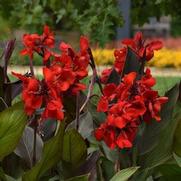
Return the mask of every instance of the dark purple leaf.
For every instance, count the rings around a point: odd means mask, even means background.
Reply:
[[[80,166],[76,173],[78,175],[90,173],[96,168],[96,163],[100,156],[100,152],[98,151],[96,151],[94,152],[88,156],[88,157],[84,163]]]
[[[114,83],[118,85],[120,82],[120,78],[121,78],[117,71],[113,68],[109,76],[107,83]]]
[[[48,140],[52,137],[54,136],[57,126],[57,121],[52,119],[48,119],[43,122],[42,123],[40,127],[40,129],[43,141],[47,141]]]
[[[34,134],[34,130],[32,128],[28,127],[26,127],[24,131],[21,139],[14,152],[15,152],[15,154],[22,158],[25,162],[28,168],[31,168],[33,165],[33,146]],[[42,152],[43,146],[43,142],[40,136],[37,133],[36,138],[36,162],[38,162],[40,160]]]
[[[140,60],[139,62],[138,58],[134,52],[129,48],[128,49],[127,55],[123,71],[123,75],[122,73],[123,77],[124,75],[129,73],[131,72],[135,72],[139,73],[141,67]]]

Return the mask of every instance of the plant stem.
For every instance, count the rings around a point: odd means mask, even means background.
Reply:
[[[90,64],[93,71],[94,74],[95,72],[95,76],[96,82],[97,83],[102,94],[103,94],[103,91],[101,83],[97,73],[97,71],[95,63],[91,49],[89,47],[88,52],[90,57],[91,63],[92,64]]]
[[[79,94],[80,96],[79,91],[76,96],[76,121],[75,119],[76,124],[76,128],[78,131],[79,125],[79,118],[80,114],[79,107]]]
[[[29,62],[30,66],[30,71],[32,75],[33,77],[34,75],[34,74],[33,61],[31,57]]]
[[[91,69],[92,67],[93,74],[91,79],[90,82],[88,89],[87,97],[84,103],[81,107],[79,113],[81,113],[84,108],[87,104],[89,100],[92,95],[93,88],[95,83],[98,83],[101,93],[103,94],[103,91],[102,86],[100,82],[99,77],[98,77],[95,63],[92,53],[91,49],[89,48],[88,47],[88,51],[90,58],[91,62],[90,63]]]
[[[33,165],[35,165],[36,161],[36,141],[37,137],[36,139],[37,129],[37,125],[35,125],[34,129],[34,133],[33,146]]]
[[[86,99],[84,103],[81,107],[79,111],[80,114],[82,112],[84,108],[87,104],[92,94],[93,88],[95,81],[95,75],[96,77],[94,70],[93,73],[88,89],[88,91]]]

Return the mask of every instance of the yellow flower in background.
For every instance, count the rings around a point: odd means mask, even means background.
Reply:
[[[153,58],[149,63],[149,65],[157,67],[170,67],[181,68],[181,49],[176,50],[168,49],[163,49],[159,51],[155,51],[154,57]]]
[[[112,65],[114,61],[114,50],[112,49],[95,49],[94,51],[93,49],[93,54],[95,61],[97,65]]]
[[[148,63],[148,65],[161,68],[164,67],[170,67],[181,68],[181,49],[174,50],[172,49],[161,49],[163,50],[155,51],[154,57]],[[114,62],[114,50],[112,49],[97,49],[93,50],[93,55],[97,65],[112,65]]]

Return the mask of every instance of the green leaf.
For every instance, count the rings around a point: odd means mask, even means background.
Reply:
[[[73,177],[65,181],[88,181],[89,175],[83,175],[79,176]]]
[[[179,156],[181,156],[181,110],[180,113],[179,122],[175,131],[174,138],[173,149],[175,153]],[[180,104],[180,109],[181,107],[181,102]]]
[[[162,175],[164,179],[169,181],[170,180],[179,181],[181,177],[181,169],[178,165],[174,164],[162,164],[164,165],[159,165],[161,166],[157,167],[158,170]]]
[[[26,124],[27,118],[26,113],[25,115],[22,103],[18,103],[16,104],[15,104],[11,107],[7,109],[0,113],[0,160],[1,160],[6,156],[12,152],[16,147],[20,139]]]
[[[102,170],[102,174],[105,180],[105,181],[109,181],[113,176],[115,174],[114,163],[104,157],[101,157],[100,160],[100,165],[102,169],[100,170]]]
[[[64,132],[65,125],[63,121],[60,125],[57,135],[52,138],[44,144],[42,156],[41,160],[30,170],[26,172],[23,176],[23,181],[38,181],[42,175],[60,161],[61,157]]]
[[[119,156],[119,152],[118,149],[113,149],[113,150],[108,147],[104,142],[101,142],[101,146],[103,150],[103,151],[105,154],[107,159],[108,159],[113,162],[116,162],[114,161],[118,160]]]
[[[2,168],[0,168],[0,180],[3,181],[7,181],[5,174]]]
[[[138,167],[130,167],[125,169],[124,169],[120,171],[115,175],[113,177],[110,181],[126,181],[140,168]]]
[[[97,126],[103,122],[104,122],[106,118],[106,114],[101,112],[97,112],[97,104],[99,100],[100,99],[96,97],[92,97],[88,104],[88,109],[92,117],[94,122]]]
[[[180,157],[174,153],[173,152],[173,156],[179,166],[181,167],[181,157]]]
[[[87,154],[87,147],[85,142],[81,135],[74,129],[70,130],[65,133],[63,144],[63,153],[62,158],[66,163],[70,164],[72,168],[78,167],[83,161],[85,161]]]

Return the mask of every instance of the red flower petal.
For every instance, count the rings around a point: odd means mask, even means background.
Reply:
[[[98,103],[97,110],[99,112],[106,112],[108,109],[108,102],[107,98],[103,97],[102,96]]]
[[[147,45],[151,50],[159,50],[163,47],[163,43],[161,41],[157,40],[158,41],[153,41]]]
[[[87,37],[83,36],[81,36],[80,41],[80,47],[81,51],[87,51],[87,50],[89,47],[89,41]]]

